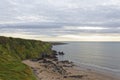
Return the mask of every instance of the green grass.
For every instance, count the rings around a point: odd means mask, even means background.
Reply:
[[[0,63],[0,79],[3,80],[36,80],[33,74],[32,73],[32,72],[29,67],[25,65],[20,62],[10,62],[8,63]]]
[[[50,43],[42,42],[43,41],[30,40],[21,39],[17,38],[5,37],[0,36],[0,80],[36,80],[35,76],[34,75],[29,67],[21,62],[22,60],[29,59],[37,58],[41,57],[42,52],[43,53],[47,53],[49,55],[53,54],[52,53],[51,49],[51,45]]]

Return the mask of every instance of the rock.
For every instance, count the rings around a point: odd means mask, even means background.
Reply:
[[[53,61],[58,61],[58,58],[54,58]]]
[[[64,52],[58,52],[59,55],[64,55]]]
[[[65,61],[59,61],[60,63],[67,64],[73,64],[73,62],[69,62],[68,60],[63,60]]]
[[[58,52],[54,50],[52,51],[53,55],[59,55],[56,53]]]
[[[63,67],[73,67],[73,65],[63,65]]]
[[[64,67],[73,67],[74,66],[73,62],[70,62],[66,60],[67,61],[61,61],[58,63]]]
[[[60,73],[61,75],[65,75],[66,74],[66,70],[62,69],[64,68],[58,64],[57,63],[57,62],[49,60],[50,59],[44,59],[43,62],[44,63],[43,66],[48,69],[50,69],[54,72]]]
[[[35,62],[39,60],[38,58],[34,59],[32,59],[30,60]]]
[[[62,77],[65,78],[67,78],[67,76]]]
[[[79,79],[84,77],[85,76],[87,75],[74,75],[72,76],[68,76],[71,78],[78,78]]]

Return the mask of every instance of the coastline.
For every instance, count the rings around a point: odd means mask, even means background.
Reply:
[[[84,70],[91,70],[93,72],[103,75],[110,76],[111,78],[111,76],[115,78],[120,80],[120,79],[119,75],[120,76],[119,72],[112,71],[111,69],[101,67],[97,66],[93,66],[82,64],[77,64],[76,62],[77,66],[76,64],[77,67],[76,68]]]
[[[36,61],[28,60],[24,60],[23,63],[29,66],[33,71],[38,80],[120,80],[120,79],[114,78],[115,77],[110,75],[109,77],[109,74],[101,74],[100,72],[94,71],[90,69],[76,68],[78,67],[73,64],[73,63],[66,61],[59,61],[51,59],[46,58],[41,60]]]

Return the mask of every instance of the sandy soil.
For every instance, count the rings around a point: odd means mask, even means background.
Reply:
[[[67,63],[66,65],[66,63],[62,63],[55,61],[50,61],[53,62],[49,64],[49,62],[47,63],[42,62],[44,61],[36,61],[26,60],[22,62],[24,63],[29,66],[30,66],[34,73],[38,79],[39,80],[120,80],[120,79],[116,79],[111,76],[104,75],[96,72],[92,72],[94,71],[88,69],[86,70],[78,69],[73,66],[72,65]],[[61,66],[63,66],[57,69],[54,69],[58,67]],[[59,66],[55,67],[57,66],[56,65],[60,65]]]

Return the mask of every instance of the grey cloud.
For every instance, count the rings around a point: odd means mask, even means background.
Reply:
[[[1,1],[1,7],[0,5],[1,9],[2,7],[1,12],[0,20],[3,21],[10,21],[8,20],[23,22],[29,22],[29,20],[27,21],[23,19],[24,20],[19,19],[21,16],[21,18],[24,17],[30,19],[32,19],[28,17],[36,17],[40,16],[47,17],[47,19],[52,20],[55,22],[60,23],[70,23],[77,24],[81,23],[84,24],[96,22],[100,23],[101,21],[101,25],[107,23],[107,20],[109,23],[109,20],[118,20],[120,16],[119,13],[120,9],[118,5],[113,6],[109,5],[107,5],[103,6],[103,3],[107,3],[109,1],[107,0],[92,0],[90,1],[86,0],[82,1],[78,0],[67,0],[63,1],[47,0],[34,0],[36,1],[28,0],[11,0],[13,1],[7,0],[3,0],[5,1]],[[75,3],[76,7],[74,9],[74,5]],[[71,8],[70,6],[71,4]],[[97,4],[94,4],[95,3]],[[39,20],[38,21],[39,23]]]
[[[0,32],[2,32],[7,33],[16,31],[20,32],[24,32],[29,35],[34,34],[34,35],[38,35],[40,34],[54,36],[67,34],[71,34],[90,33],[114,33],[120,33],[118,27],[120,27],[120,11],[119,0],[114,1],[115,3],[113,4],[113,0],[59,0],[61,1],[55,0],[12,0],[0,0]],[[72,29],[68,30],[64,29],[64,26],[74,26],[76,29],[76,26],[86,27],[84,26],[93,27],[101,27],[108,28],[110,29],[100,30],[77,30],[79,29],[71,30]],[[10,24],[4,24],[8,22],[14,22]]]

